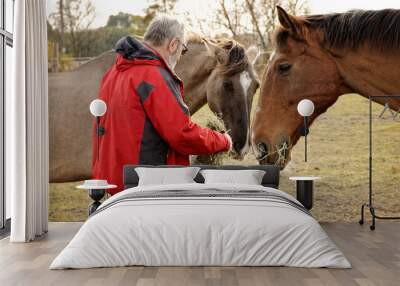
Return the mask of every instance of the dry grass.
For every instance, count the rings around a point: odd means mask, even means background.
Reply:
[[[87,195],[86,191],[76,189],[75,186],[80,184],[80,181],[75,183],[57,183],[50,184],[49,209],[49,217],[50,221],[82,221],[86,220],[87,216],[87,208],[91,200]]]
[[[368,100],[356,95],[344,95],[324,114],[318,118],[312,127],[308,138],[309,146],[309,163],[303,163],[304,141],[302,140],[293,148],[292,161],[282,173],[280,189],[293,195],[295,190],[294,182],[288,180],[288,176],[301,175],[314,175],[323,178],[315,184],[315,199],[312,213],[320,221],[359,221],[360,205],[367,200],[368,190]],[[398,147],[400,140],[400,123],[389,119],[380,119],[374,118],[374,180],[375,204],[379,207],[378,214],[393,214],[400,213],[400,193],[396,181],[400,179],[400,151]],[[50,193],[50,221],[74,221],[85,220],[87,215],[87,206],[90,201],[84,192],[74,189],[75,183],[67,184],[51,184]],[[193,120],[205,126],[210,119],[211,114],[207,106],[193,116]],[[257,164],[253,154],[248,154],[243,161],[238,161],[228,158],[224,158],[224,164]],[[376,114],[380,113],[382,106],[374,104],[373,109]]]

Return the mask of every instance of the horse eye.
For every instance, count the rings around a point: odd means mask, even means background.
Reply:
[[[278,72],[282,75],[286,75],[289,71],[291,69],[292,65],[287,63],[282,63],[284,64],[279,64],[278,67]]]
[[[229,91],[233,91],[233,83],[229,80],[224,80],[223,82],[223,86],[225,90]]]

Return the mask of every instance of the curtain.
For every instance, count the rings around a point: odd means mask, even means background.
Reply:
[[[6,177],[6,187],[11,189],[11,231],[10,242],[27,242],[32,240],[46,232],[48,228],[48,188],[49,184],[48,165],[48,96],[47,43],[46,0],[18,0],[15,2],[13,64],[14,62],[12,89],[11,96],[6,97]]]

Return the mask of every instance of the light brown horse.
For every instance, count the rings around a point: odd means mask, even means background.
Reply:
[[[311,123],[335,103],[339,96],[348,93],[358,93],[364,97],[400,94],[400,10],[362,11],[350,11],[346,13],[297,17],[288,14],[281,8],[277,6],[280,25],[275,37],[275,51],[271,56],[263,75],[260,96],[253,123],[252,132],[253,147],[260,164],[278,164],[283,168],[290,159],[290,150],[299,139],[303,125],[303,119],[297,112],[298,101],[308,98],[315,103],[315,112],[310,118]],[[383,104],[387,101],[396,111],[400,106],[400,100],[377,98],[376,102]]]
[[[247,152],[250,140],[250,114],[252,99],[259,85],[258,79],[253,70],[253,64],[259,52],[253,49],[247,53],[239,43],[230,40],[210,41],[205,41],[196,36],[191,36],[188,42],[188,52],[181,59],[176,68],[177,73],[183,80],[185,88],[185,100],[192,114],[208,102],[211,110],[220,116],[232,137],[234,150],[240,158]],[[50,182],[62,182],[82,180],[91,177],[91,151],[92,117],[89,112],[89,103],[96,98],[102,76],[115,60],[115,53],[108,52],[70,72],[50,74],[49,79],[50,178]]]

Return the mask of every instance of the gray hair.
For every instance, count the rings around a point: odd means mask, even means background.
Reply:
[[[159,16],[152,20],[144,35],[144,41],[148,42],[157,47],[162,46],[166,41],[176,37],[182,40],[184,36],[184,27],[182,23],[175,19],[171,18],[167,16]]]

